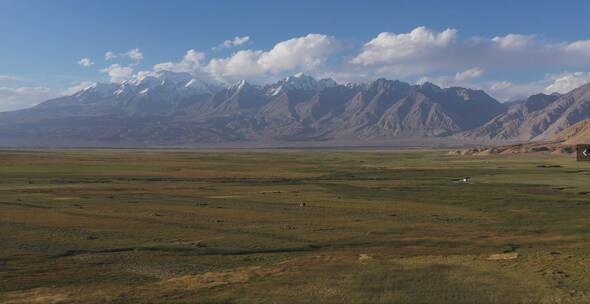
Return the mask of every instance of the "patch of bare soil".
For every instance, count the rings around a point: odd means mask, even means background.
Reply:
[[[163,280],[158,283],[159,286],[176,289],[188,289],[192,290],[199,289],[209,289],[234,284],[246,283],[251,279],[255,277],[265,277],[279,275],[286,273],[292,273],[309,267],[321,265],[330,260],[331,258],[327,256],[313,256],[315,257],[296,258],[279,263],[274,266],[261,266],[241,267],[236,269],[217,272],[208,272],[196,275],[190,275],[177,277]]]
[[[493,254],[488,257],[487,260],[491,260],[495,261],[500,260],[510,260],[517,259],[519,256],[520,255],[516,252],[509,252],[507,253],[503,253]]]
[[[523,143],[519,144],[485,147],[480,147],[451,151],[447,154],[456,155],[510,155],[528,153],[538,154],[569,155],[575,153],[575,146],[561,142],[532,142],[530,143]]]
[[[253,277],[264,277],[280,273],[283,270],[279,267],[264,267],[257,266],[253,267],[246,267],[228,271],[218,272],[207,272],[202,274],[177,277],[161,281],[159,284],[168,287],[182,289],[206,289],[239,283],[245,283]]]
[[[4,303],[7,304],[32,304],[36,303],[45,304],[58,304],[65,303],[69,302],[72,298],[71,294],[62,293],[52,289],[48,288],[36,288],[31,290],[14,292],[8,293]]]
[[[374,259],[373,256],[372,256],[368,254],[359,254],[358,259],[359,262],[362,263],[366,263],[372,261]]]

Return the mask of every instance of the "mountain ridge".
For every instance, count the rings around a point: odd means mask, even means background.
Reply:
[[[590,83],[581,86],[567,93],[559,95],[553,94],[549,95],[541,94],[533,95],[523,102],[511,104],[505,112],[480,127],[460,133],[457,138],[477,138],[493,142],[541,141],[547,139],[577,122],[590,117]]]
[[[3,145],[10,146],[12,142],[59,142],[74,145],[93,144],[127,146],[177,146],[205,144],[260,142],[309,142],[392,143],[410,140],[424,143],[446,141],[452,143],[478,142],[483,138],[491,140],[527,140],[556,132],[571,122],[560,122],[558,117],[553,117],[551,123],[542,124],[542,112],[572,106],[585,110],[586,89],[575,90],[562,96],[540,94],[534,95],[523,101],[507,105],[500,103],[483,91],[459,87],[442,88],[431,83],[413,85],[397,80],[377,79],[369,84],[339,84],[331,79],[319,79],[300,73],[266,85],[253,85],[244,80],[228,85],[203,81],[190,74],[164,71],[142,74],[119,84],[96,83],[71,95],[49,100],[29,109],[0,113],[0,139]],[[561,114],[583,118],[589,114],[564,109]]]

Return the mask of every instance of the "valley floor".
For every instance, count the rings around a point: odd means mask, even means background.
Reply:
[[[543,155],[487,156],[448,155],[447,151],[433,151],[211,150],[33,150],[0,152],[0,303],[589,303],[590,298],[590,163],[576,162],[573,157]]]

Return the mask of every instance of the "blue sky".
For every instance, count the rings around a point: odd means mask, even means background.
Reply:
[[[586,17],[590,7],[589,1],[568,1],[567,5],[556,1],[179,1],[107,1],[90,1],[58,0],[52,1],[0,0],[0,110],[26,107],[48,98],[66,94],[93,81],[123,81],[139,72],[167,69],[188,72],[217,81],[232,82],[243,78],[255,83],[263,83],[302,71],[317,77],[332,77],[338,81],[368,81],[380,77],[416,82],[431,81],[442,86],[460,85],[484,89],[499,99],[510,99],[536,92],[564,91],[590,80],[590,19]],[[107,52],[113,52],[108,61],[104,56]]]

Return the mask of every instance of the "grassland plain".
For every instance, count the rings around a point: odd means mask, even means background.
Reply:
[[[451,156],[442,151],[200,150],[8,150],[0,152],[0,303],[590,303],[590,164],[575,162],[574,158],[559,156]],[[472,177],[468,183],[454,181],[465,176]],[[497,260],[488,259],[498,253]]]

